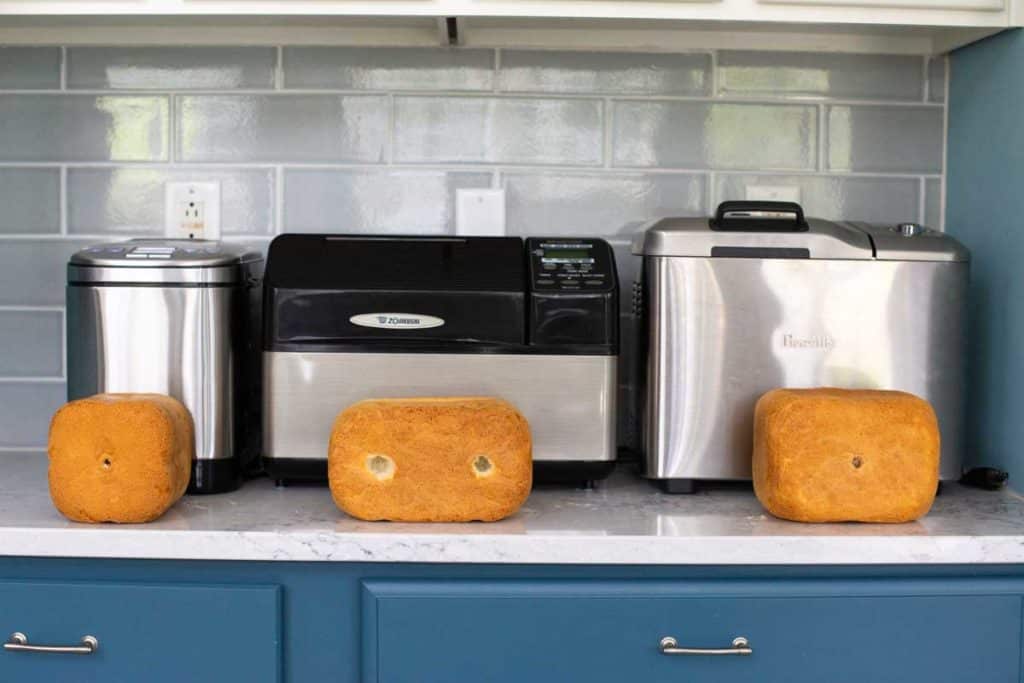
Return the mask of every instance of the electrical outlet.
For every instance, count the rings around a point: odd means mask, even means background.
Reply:
[[[756,201],[782,201],[799,203],[801,195],[799,186],[778,185],[750,185],[746,187],[746,199]]]
[[[461,235],[486,236],[504,236],[506,229],[505,204],[505,190],[499,189],[458,188],[456,192],[456,234]]]
[[[170,182],[166,183],[165,202],[165,236],[170,238],[215,240],[220,238],[221,186],[218,181],[207,182]]]

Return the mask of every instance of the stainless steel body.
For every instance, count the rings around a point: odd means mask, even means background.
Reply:
[[[967,260],[959,251],[929,256],[898,243],[886,252],[887,232],[878,232],[879,239],[869,243],[867,257],[787,258],[716,258],[700,256],[648,255],[643,260],[648,339],[644,441],[646,477],[661,479],[750,479],[754,403],[764,392],[777,387],[834,387],[894,389],[910,392],[929,400],[937,413],[942,437],[941,479],[959,479],[964,448]],[[856,226],[868,236],[879,228]],[[941,234],[929,231],[927,239],[942,240]],[[787,235],[796,246],[800,236]]]
[[[264,351],[264,454],[270,458],[325,460],[330,432],[335,417],[345,407],[362,399],[448,395],[477,396],[500,396],[515,405],[530,422],[535,462],[613,461],[616,456],[615,407],[617,384],[617,356],[493,354],[373,353],[311,353]]]
[[[68,351],[68,390],[70,399],[101,393],[160,393],[178,398],[190,411],[194,420],[197,460],[230,458],[234,455],[235,373],[238,362],[231,332],[241,326],[242,292],[238,287],[106,286],[69,286],[67,293],[69,338]]]
[[[189,410],[194,421],[195,457],[191,490],[199,493],[231,489],[245,463],[258,455],[259,419],[259,284],[262,271],[261,255],[238,245],[172,240],[133,240],[126,242],[91,247],[75,254],[68,265],[67,310],[68,397],[74,399],[98,393],[159,393],[178,398]]]

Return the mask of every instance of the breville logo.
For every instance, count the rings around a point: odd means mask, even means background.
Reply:
[[[382,329],[428,329],[443,326],[446,322],[441,318],[435,316],[400,313],[381,312],[383,313],[371,313],[355,315],[350,317],[350,322],[358,326]]]
[[[828,334],[821,335],[799,336],[787,333],[782,336],[782,345],[784,348],[801,349],[817,349],[830,350],[835,347],[836,341]]]

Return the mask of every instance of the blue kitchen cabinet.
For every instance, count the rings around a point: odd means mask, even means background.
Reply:
[[[634,681],[837,683],[938,681],[1021,682],[1023,567],[686,567],[159,561],[0,558],[0,639],[20,630],[36,641],[69,645],[88,633],[101,641],[96,655],[45,655],[0,651],[0,681],[218,681],[363,683]],[[660,653],[659,640],[672,635],[682,647],[727,648],[736,636],[746,636],[754,653],[748,656],[669,656]]]

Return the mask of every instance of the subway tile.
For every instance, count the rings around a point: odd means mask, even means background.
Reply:
[[[628,239],[642,223],[656,217],[704,215],[707,211],[705,204],[706,180],[702,174],[620,174],[608,175],[550,172],[546,173],[503,173],[507,205],[507,226],[509,234],[526,235],[592,235]]]
[[[753,185],[794,186],[800,189],[800,202],[808,216],[830,220],[854,220],[889,223],[915,220],[918,214],[919,182],[913,178],[896,178],[795,176],[752,174],[718,174],[716,178],[715,203],[731,200],[745,200],[747,188]]]
[[[729,96],[791,97],[817,97],[843,99],[866,99],[920,101],[923,95],[922,62],[919,56],[807,53],[801,52],[723,51],[718,54],[719,93]]]
[[[58,233],[60,229],[60,170],[55,168],[0,168],[0,207],[4,207],[0,214],[0,233],[15,234],[35,234]]]
[[[63,317],[61,311],[0,311],[0,355],[0,377],[60,377],[63,371]]]
[[[452,234],[455,228],[454,201],[456,188],[490,187],[491,173],[463,173],[439,171],[366,171],[293,169],[285,171],[284,190],[284,229],[296,232],[360,233],[384,232],[396,234]]]
[[[0,95],[0,159],[7,161],[161,161],[167,159],[168,143],[168,101],[166,97],[150,96],[34,95]]]
[[[925,180],[925,200],[924,215],[923,219],[926,226],[939,230],[945,230],[942,219],[942,201],[941,180],[937,178],[931,178]]]
[[[0,448],[45,448],[50,420],[53,414],[66,401],[66,391],[64,382],[35,383],[31,382],[0,382],[0,405],[4,406],[0,414]]]
[[[613,163],[618,166],[735,169],[803,170],[815,168],[817,149],[817,114],[815,106],[710,103],[704,102],[660,102],[620,101],[614,103],[613,126]]]
[[[357,90],[488,90],[493,88],[495,51],[478,49],[330,47],[286,47],[283,51],[284,88],[331,88]]]
[[[946,55],[929,59],[928,66],[928,83],[929,101],[940,103],[945,101],[946,97],[946,72],[948,61]]]
[[[644,93],[698,96],[708,94],[710,82],[710,55],[698,53],[673,54],[520,50],[504,50],[501,56],[501,65],[498,76],[499,90],[515,91],[569,93],[581,92],[596,93]]]
[[[243,161],[290,162],[380,162],[385,160],[388,123],[388,99],[382,96],[291,95],[196,95],[177,98],[178,125],[177,146],[179,160],[198,162],[239,162]]]
[[[59,47],[12,47],[0,46],[0,89],[58,89],[60,85],[61,51]]]
[[[0,243],[0,305],[63,305],[67,261],[71,254],[90,243],[79,240],[57,240],[9,239]]]
[[[168,181],[219,181],[221,185],[221,230],[223,235],[242,234],[268,234],[273,232],[274,177],[271,169],[169,169],[132,167],[119,169],[71,168],[68,172],[68,231],[73,234],[162,235],[164,231],[165,186]]]
[[[395,158],[403,162],[466,162],[597,165],[602,161],[602,122],[601,103],[595,100],[577,99],[572,100],[511,98],[397,97],[395,101]]]
[[[828,113],[828,142],[827,165],[830,170],[873,172],[942,173],[943,125],[943,110],[935,107],[830,106]]]
[[[276,63],[276,47],[213,47],[191,46],[187,47],[72,47],[67,49],[67,84],[69,88],[92,89],[189,89],[270,88],[274,86]]]

